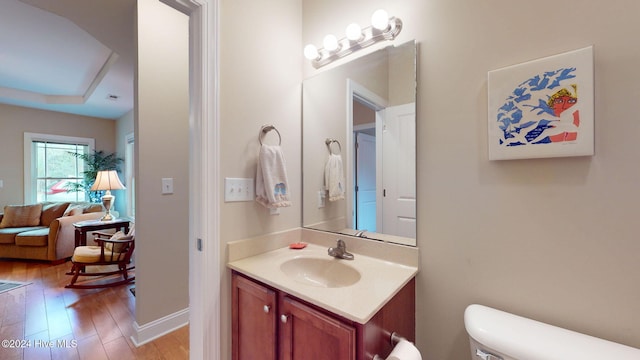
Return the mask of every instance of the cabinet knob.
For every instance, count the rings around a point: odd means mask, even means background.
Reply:
[[[270,307],[269,305],[265,305],[263,306],[263,310],[265,313],[269,313],[270,311]]]
[[[288,319],[288,316],[284,314],[282,314],[280,318],[282,323],[287,323]]]

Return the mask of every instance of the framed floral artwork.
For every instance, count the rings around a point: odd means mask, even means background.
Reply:
[[[489,160],[499,160],[577,156],[589,156],[594,154],[594,85],[593,46],[584,48],[491,71],[488,74],[488,138]]]

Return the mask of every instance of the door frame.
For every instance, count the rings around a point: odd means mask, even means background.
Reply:
[[[189,135],[190,140],[189,163],[189,306],[190,359],[220,359],[221,326],[220,315],[221,291],[219,218],[219,179],[220,167],[219,130],[220,126],[219,111],[219,8],[220,0],[159,0],[169,6],[189,16],[189,75],[190,100]]]

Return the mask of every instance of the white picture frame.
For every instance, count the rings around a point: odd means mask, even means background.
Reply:
[[[593,46],[583,48],[499,69],[488,72],[488,150],[489,160],[500,160],[580,156],[594,155],[594,83]]]

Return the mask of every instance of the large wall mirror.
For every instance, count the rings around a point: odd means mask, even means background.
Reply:
[[[349,235],[353,235],[408,245],[416,246],[416,134],[415,130],[416,72],[416,45],[414,40],[400,45],[387,47],[323,72],[303,81],[303,165],[303,227]]]

